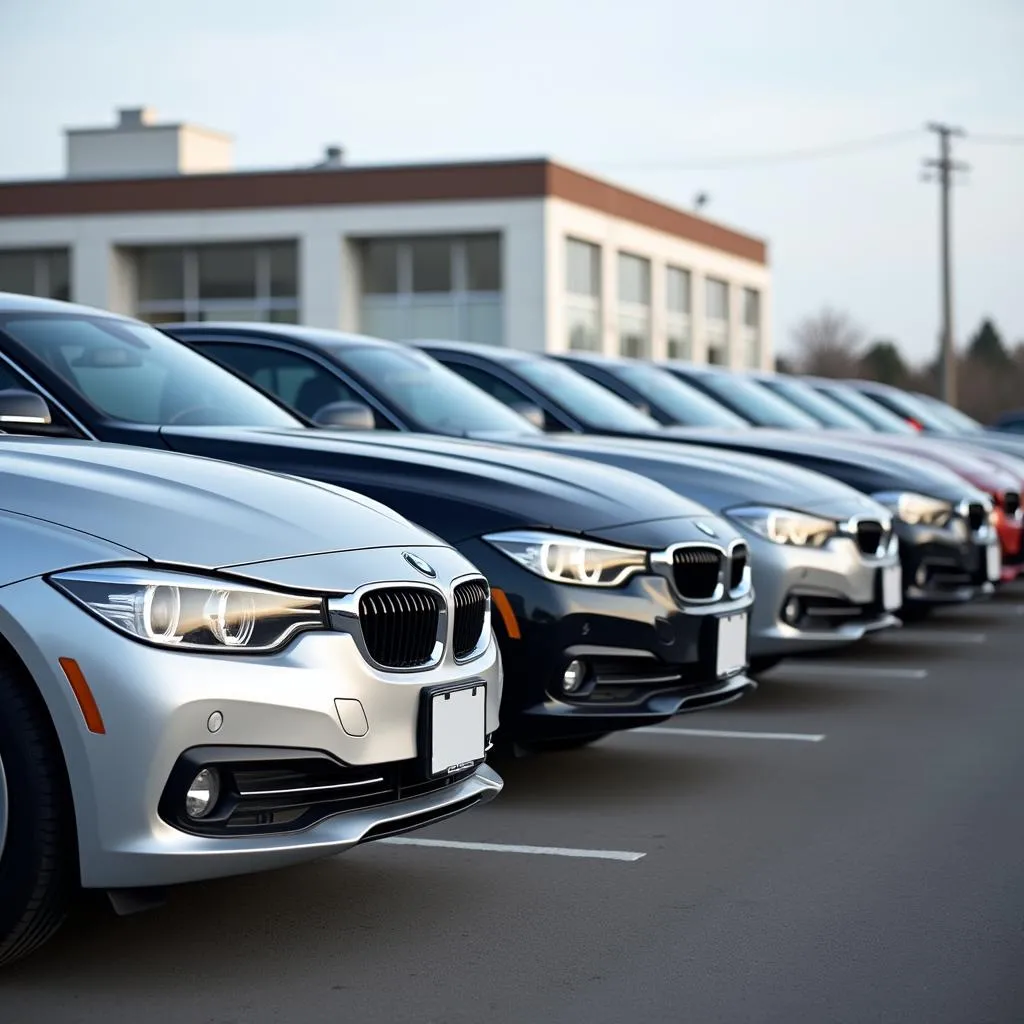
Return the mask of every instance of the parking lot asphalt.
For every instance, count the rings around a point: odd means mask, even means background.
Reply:
[[[0,1021],[258,1024],[358,1020],[374,1022],[729,1022],[925,1022],[932,1024],[1016,1024],[1024,1018],[1024,586],[991,602],[948,612],[836,656],[780,665],[751,697],[729,708],[679,718],[663,727],[609,738],[587,750],[498,764],[507,788],[494,804],[431,829],[300,868],[180,889],[161,910],[117,920],[99,895],[88,899],[54,942],[0,976]]]

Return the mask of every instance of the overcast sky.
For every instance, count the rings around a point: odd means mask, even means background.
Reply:
[[[893,338],[916,360],[931,355],[938,328],[938,188],[920,181],[920,160],[934,155],[937,141],[922,128],[929,119],[952,122],[977,135],[1024,135],[1024,0],[730,0],[717,4],[675,0],[387,0],[173,0],[0,0],[0,179],[58,176],[63,170],[63,127],[108,124],[119,106],[152,105],[163,119],[191,121],[234,133],[239,167],[285,166],[312,162],[326,143],[343,143],[352,163],[547,154],[686,207],[699,190],[711,194],[707,215],[769,239],[775,280],[777,349],[785,350],[793,323],[826,304],[848,311],[873,335]],[[991,316],[1011,342],[1024,338],[1024,146],[967,138],[956,143],[956,154],[973,168],[955,194],[957,337],[966,339],[983,316]],[[722,160],[828,146],[903,132],[907,135],[870,148],[817,160],[721,164]]]

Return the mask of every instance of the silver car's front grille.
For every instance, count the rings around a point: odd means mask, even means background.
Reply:
[[[441,597],[432,591],[416,588],[391,587],[372,590],[363,595],[359,602],[359,621],[368,654],[378,665],[389,668],[406,669],[427,665],[434,655],[442,606]]]
[[[681,597],[687,600],[711,600],[715,595],[720,581],[724,556],[720,549],[709,546],[694,546],[677,549],[673,556],[673,577],[676,588]]]
[[[985,525],[987,517],[985,507],[979,502],[970,502],[967,506],[967,517],[970,528],[974,533],[979,530]]]
[[[861,519],[856,526],[856,539],[859,550],[866,555],[873,556],[880,553],[886,534],[886,530],[882,523],[876,520]]]
[[[459,584],[454,588],[453,597],[454,610],[453,623],[453,654],[458,659],[469,657],[479,644],[485,627],[489,597],[488,585],[482,580],[471,580]]]

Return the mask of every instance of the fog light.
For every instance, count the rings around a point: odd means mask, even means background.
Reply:
[[[925,587],[928,581],[928,569],[924,566],[920,566],[916,572],[915,577],[915,584],[920,588]]]
[[[794,625],[798,622],[801,616],[802,609],[801,602],[795,598],[790,598],[784,606],[783,615],[787,623]]]
[[[578,660],[572,660],[566,668],[563,674],[562,687],[565,693],[572,693],[578,691],[583,684],[586,673],[586,667],[584,663]]]
[[[214,809],[220,794],[220,783],[217,770],[209,768],[205,768],[199,772],[190,785],[186,795],[185,806],[186,812],[189,817],[196,820],[204,818]]]

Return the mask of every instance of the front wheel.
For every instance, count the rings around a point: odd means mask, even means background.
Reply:
[[[57,737],[41,700],[29,681],[0,655],[0,966],[13,962],[40,947],[60,927],[77,884],[74,822],[64,764]]]

